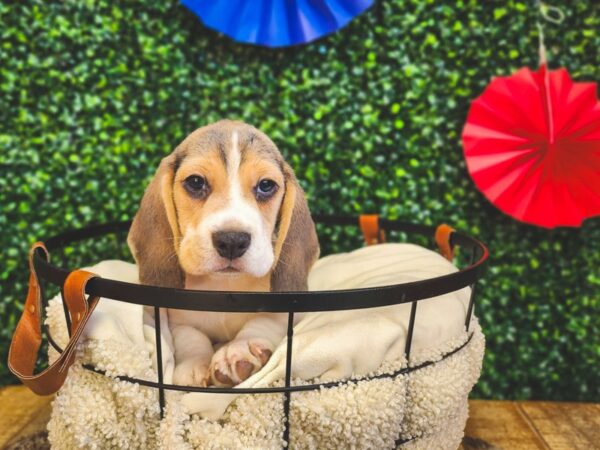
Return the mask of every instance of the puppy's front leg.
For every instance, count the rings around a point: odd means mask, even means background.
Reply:
[[[210,367],[210,374],[212,383],[217,386],[230,386],[238,384],[250,377],[264,366],[277,346],[285,336],[287,328],[287,314],[258,314],[248,321],[238,333],[233,341],[228,343],[215,352]]]
[[[213,349],[212,344],[208,337],[194,327],[186,325],[176,325],[171,330],[174,342],[175,354],[175,367],[173,377],[174,384],[193,386],[207,386],[210,377],[209,372],[210,363],[213,356]]]

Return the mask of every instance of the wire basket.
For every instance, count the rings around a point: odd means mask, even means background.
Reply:
[[[471,293],[464,323],[469,337],[462,345],[443,355],[440,361],[453,355],[469,344],[473,335],[469,330],[475,299],[475,283],[482,277],[488,258],[488,250],[482,242],[453,230],[447,237],[448,248],[461,247],[461,254],[467,257],[466,266],[456,272],[425,280],[379,287],[328,291],[294,292],[227,292],[174,289],[129,283],[102,278],[91,278],[85,285],[85,293],[94,298],[105,298],[152,307],[154,311],[157,369],[157,382],[125,376],[115,376],[116,379],[157,389],[161,419],[164,413],[166,390],[231,394],[248,394],[283,393],[284,424],[283,439],[286,447],[290,441],[290,398],[294,392],[324,389],[358,381],[385,378],[392,378],[418,370],[436,363],[431,361],[403,368],[396,372],[330,382],[301,385],[291,385],[292,347],[294,335],[294,313],[352,310],[411,303],[410,315],[404,352],[407,363],[410,359],[411,347],[419,301],[424,300],[470,287]],[[200,387],[169,384],[164,382],[159,308],[236,313],[260,312],[283,313],[288,314],[285,383],[279,387],[249,388]],[[132,223],[127,221],[98,225],[72,231],[50,238],[45,243],[47,250],[57,250],[79,241],[127,231]],[[41,247],[31,253],[32,272],[36,273],[40,286],[41,305],[45,305],[44,284],[49,283],[59,287],[64,300],[64,284],[71,271],[51,264],[47,255]],[[431,238],[436,235],[436,227],[408,223],[395,220],[378,219],[379,230],[386,233],[397,232]],[[314,217],[315,222],[321,226],[358,226],[359,222],[356,217],[323,215]],[[72,314],[63,300],[66,324],[71,338]],[[62,349],[45,328],[49,343],[57,352],[62,353]],[[107,376],[105,372],[91,365],[84,365],[85,369]],[[408,441],[397,440],[396,447]]]

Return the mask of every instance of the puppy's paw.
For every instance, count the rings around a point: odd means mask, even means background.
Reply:
[[[192,358],[179,362],[175,367],[173,375],[173,383],[177,385],[207,387],[210,379],[209,369],[205,362]]]
[[[248,378],[262,368],[269,359],[273,351],[272,344],[264,339],[256,338],[254,339],[241,339],[230,342],[219,349],[214,355],[211,362],[210,371],[211,382],[216,386],[232,386],[240,383]]]

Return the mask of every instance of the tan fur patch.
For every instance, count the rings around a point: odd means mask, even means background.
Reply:
[[[218,155],[218,150],[204,151],[200,154],[188,156],[183,160],[174,180],[173,189],[176,209],[182,234],[190,226],[196,227],[201,221],[202,217],[210,214],[224,207],[228,202],[229,180],[226,169]],[[197,199],[190,196],[184,188],[185,179],[193,175],[199,175],[204,177],[209,185],[209,194],[206,199]]]

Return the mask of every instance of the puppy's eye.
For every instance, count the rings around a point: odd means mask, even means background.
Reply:
[[[208,189],[208,184],[205,178],[201,176],[197,175],[191,175],[185,179],[183,183],[185,188],[192,196],[197,197],[201,197],[205,195]]]
[[[265,200],[272,196],[277,190],[278,186],[273,180],[267,179],[262,179],[258,184],[256,188],[256,195],[258,200]]]

